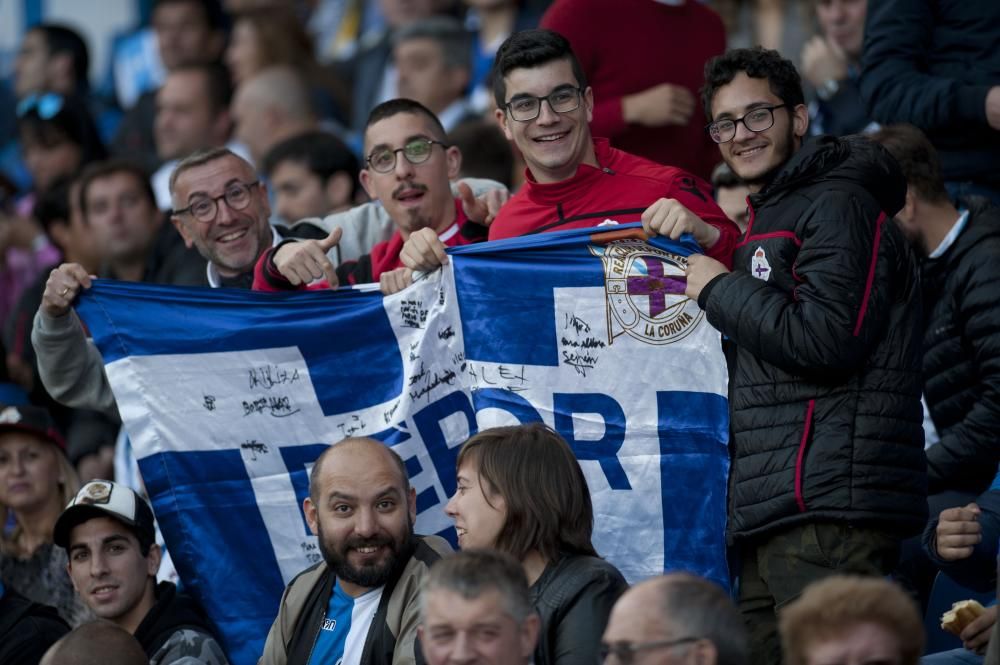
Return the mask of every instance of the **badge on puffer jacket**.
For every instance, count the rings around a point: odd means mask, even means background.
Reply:
[[[757,278],[765,281],[769,280],[771,273],[771,267],[768,261],[764,249],[759,246],[753,254],[751,266],[751,274]]]

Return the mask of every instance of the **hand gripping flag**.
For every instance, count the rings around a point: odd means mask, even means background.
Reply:
[[[727,374],[718,336],[695,303],[684,296],[683,264],[696,246],[657,239],[647,244],[634,229],[598,234],[587,228],[452,249],[450,264],[392,297],[356,290],[281,294],[166,287],[99,281],[80,298],[78,309],[99,349],[167,545],[186,588],[198,598],[216,624],[233,663],[255,663],[287,582],[322,556],[301,512],[312,462],[326,445],[348,436],[372,436],[389,444],[403,457],[418,498],[417,532],[455,535],[442,507],[455,488],[455,460],[459,446],[480,428],[543,420],[567,439],[580,461],[594,499],[596,549],[633,581],[673,568],[692,571],[728,585],[724,540],[728,451]]]

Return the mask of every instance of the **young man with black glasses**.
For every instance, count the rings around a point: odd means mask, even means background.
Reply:
[[[589,125],[594,107],[593,93],[565,37],[548,30],[527,30],[513,34],[499,48],[494,67],[494,93],[498,108],[494,113],[507,138],[519,149],[527,165],[526,183],[498,213],[489,229],[490,240],[541,232],[642,221],[647,232],[678,238],[683,233],[691,233],[708,255],[728,263],[740,232],[712,199],[710,187],[696,176],[677,168],[661,165],[611,147],[607,139],[591,137]],[[432,238],[417,233],[403,254],[407,267],[429,271],[442,263]]]
[[[341,230],[337,227],[323,240],[284,243],[263,255],[256,268],[254,288],[268,291],[305,288],[335,288],[340,284],[361,284],[381,281],[386,292],[397,290],[411,281],[399,257],[404,243],[421,228],[433,236],[443,247],[469,244],[486,238],[486,227],[478,220],[470,220],[465,210],[486,205],[472,200],[471,190],[465,189],[467,196],[454,197],[449,182],[458,176],[461,163],[461,151],[445,142],[446,135],[437,117],[420,103],[407,99],[394,99],[375,107],[369,116],[364,135],[366,159],[359,179],[371,199],[381,202],[396,228],[392,236],[355,261],[346,261],[334,268],[326,254],[341,238]]]
[[[738,604],[750,628],[754,664],[781,661],[776,613],[814,580],[839,572],[882,576],[894,569],[903,537],[919,532],[927,519],[926,476],[921,407],[921,312],[916,260],[900,231],[889,219],[903,207],[907,186],[897,162],[881,147],[864,137],[822,137],[803,143],[809,123],[799,76],[793,64],[775,52],[758,48],[734,50],[708,63],[703,98],[710,137],[718,143],[723,160],[750,187],[748,230],[733,256],[733,271],[708,256],[692,256],[687,270],[687,296],[697,299],[711,323],[737,346],[730,371],[732,453],[729,534],[742,559]]]

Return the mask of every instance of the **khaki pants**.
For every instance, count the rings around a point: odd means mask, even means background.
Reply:
[[[742,568],[739,583],[738,604],[749,631],[752,665],[777,665],[782,662],[780,640],[778,635],[777,618],[782,607],[795,599],[812,582],[836,573],[850,573],[884,577],[895,568],[899,554],[899,539],[876,529],[865,527],[854,527],[845,523],[821,522],[794,527],[746,544],[741,548]]]

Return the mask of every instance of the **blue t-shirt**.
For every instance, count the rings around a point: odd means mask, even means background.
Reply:
[[[323,623],[315,641],[308,665],[359,665],[369,629],[379,604],[383,587],[372,590],[356,598],[349,596],[341,587],[338,579],[333,588]]]

